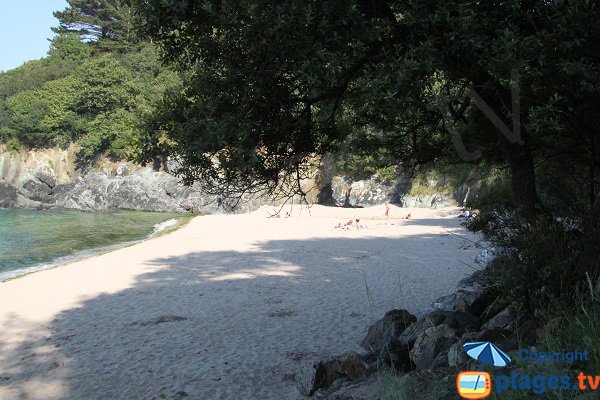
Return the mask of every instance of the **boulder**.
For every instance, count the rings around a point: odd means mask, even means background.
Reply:
[[[35,175],[28,173],[22,177],[18,183],[17,189],[20,194],[27,198],[31,200],[40,202],[45,203],[51,203],[53,191],[51,187],[37,178]]]
[[[448,367],[459,367],[465,364],[470,358],[463,349],[463,345],[469,342],[473,342],[477,340],[478,332],[469,332],[462,336],[459,341],[453,344],[448,351],[447,357]]]
[[[295,375],[295,384],[300,393],[306,396],[311,396],[318,390],[322,388],[329,388],[332,383],[338,378],[343,377],[350,380],[358,380],[366,378],[372,371],[369,365],[362,356],[356,353],[348,353],[323,361],[319,361],[303,364]]]
[[[398,338],[400,345],[404,347],[412,348],[418,337],[422,335],[425,330],[439,325],[443,323],[449,313],[440,311],[434,311],[425,315],[424,317],[408,326]]]
[[[495,259],[495,255],[492,251],[487,249],[483,249],[475,256],[474,261],[477,264],[484,266],[488,264]]]
[[[295,383],[298,390],[302,395],[311,396],[320,388],[327,387],[333,382],[334,377],[328,376],[326,368],[321,362],[316,362],[318,363],[303,364],[296,373],[294,377]]]
[[[129,165],[126,163],[120,163],[116,168],[115,174],[117,175],[115,176],[125,176],[129,174]]]
[[[490,304],[481,314],[481,318],[482,322],[486,322],[498,314],[505,309],[510,305],[509,301],[499,296],[499,297]]]
[[[388,349],[389,347],[390,339],[401,334],[408,326],[417,321],[416,317],[407,311],[395,309],[386,313],[383,318],[379,320],[369,327],[366,337],[362,340],[361,345],[364,349],[373,353],[379,353]]]
[[[0,181],[0,208],[8,208],[15,207],[18,198],[17,189],[12,186],[4,182]]]
[[[432,303],[432,307],[437,310],[444,311],[448,311],[463,312],[475,315],[480,316],[483,312],[497,297],[499,293],[497,287],[474,285],[472,286],[462,287],[452,294],[445,296],[439,298]]]
[[[451,328],[460,336],[467,332],[477,331],[481,325],[481,321],[479,317],[467,313],[461,312],[450,312],[444,320],[444,324]]]
[[[376,205],[388,202],[397,203],[399,199],[399,195],[397,190],[393,184],[385,183],[379,180],[377,176],[370,177],[372,179],[358,180],[354,181],[344,176],[334,176],[331,180],[331,184],[326,186],[331,198],[328,199],[321,197],[320,201],[325,204],[331,204],[343,207],[359,207]]]
[[[473,285],[485,286],[487,285],[486,278],[486,269],[482,269],[476,271],[470,275],[460,280],[457,285],[457,288],[461,288],[475,286]]]
[[[492,342],[500,348],[505,352],[515,350],[518,348],[519,341],[517,336],[512,332],[508,330],[499,329],[497,330],[482,330],[479,332],[475,341],[485,341]]]
[[[447,367],[449,366],[448,359],[447,351],[443,351],[437,354],[437,355],[430,365],[428,369],[430,370],[434,370]]]
[[[372,380],[368,380],[355,383],[353,382],[344,382],[345,384],[339,389],[333,392],[327,396],[327,400],[377,400],[380,398],[377,392],[377,383]]]
[[[55,171],[48,166],[42,166],[36,171],[34,175],[36,179],[51,189],[56,186],[57,178]]]
[[[510,331],[514,329],[517,315],[516,309],[512,305],[505,308],[489,319],[482,326],[482,330],[508,330]]]
[[[425,330],[417,339],[414,345],[410,351],[410,356],[417,369],[429,369],[435,361],[439,354],[446,354],[452,345],[459,339],[453,329],[444,324],[442,324]]]

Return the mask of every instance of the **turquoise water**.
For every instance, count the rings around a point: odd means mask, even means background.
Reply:
[[[141,240],[175,225],[182,216],[178,214],[152,213],[131,211],[85,212],[61,210],[22,210],[0,209],[0,281],[30,272],[55,266],[130,242]]]

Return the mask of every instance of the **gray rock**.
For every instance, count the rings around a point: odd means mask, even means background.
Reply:
[[[486,273],[485,269],[481,269],[462,279],[461,279],[457,285],[457,288],[470,287],[476,285],[483,286],[487,286],[486,277]]]
[[[513,306],[508,306],[484,323],[481,330],[507,330],[512,331],[515,326],[517,312]]]
[[[463,345],[466,343],[476,341],[479,332],[469,332],[462,336],[459,341],[453,344],[448,351],[447,358],[448,366],[453,367],[461,366],[465,364],[469,361],[469,357],[463,349]]]
[[[318,390],[326,385],[326,383],[332,384],[326,381],[326,374],[325,367],[320,363],[302,364],[294,376],[295,386],[301,394],[305,396],[311,396]]]
[[[487,249],[483,249],[482,251],[475,256],[474,261],[477,264],[485,266],[495,259],[495,255],[492,251]]]
[[[484,323],[491,319],[510,305],[509,301],[500,296],[494,300],[481,314],[481,318],[483,323]]]
[[[498,290],[494,287],[475,285],[468,287],[462,287],[452,294],[445,296],[439,298],[432,303],[432,307],[437,310],[444,311],[448,311],[463,312],[475,315],[480,316],[483,312],[498,296]]]
[[[361,346],[366,350],[378,354],[389,349],[390,339],[399,335],[411,324],[417,321],[416,317],[407,311],[395,309],[387,312],[382,319],[379,320],[369,327],[368,332],[366,336],[361,343]]]
[[[431,370],[435,370],[437,369],[449,367],[447,351],[443,351],[439,353],[438,353],[434,360],[430,364],[428,369]]]
[[[12,186],[4,182],[0,181],[0,208],[11,208],[16,206],[18,198],[17,190]]]
[[[334,381],[339,378],[345,378],[349,380],[358,380],[366,378],[372,371],[369,365],[362,356],[356,353],[348,353],[343,355],[331,358],[326,360],[307,363],[301,366],[295,375],[295,384],[300,393],[306,396],[311,396],[318,390],[322,388],[329,388]]]
[[[46,186],[51,189],[55,187],[57,178],[55,171],[48,166],[43,166],[38,169],[34,174],[37,179]]]
[[[22,179],[20,183],[21,187],[18,189],[20,194],[29,199],[35,201],[43,203],[50,203],[52,199],[53,190],[46,184],[41,181],[34,176],[28,175]]]
[[[439,354],[446,354],[452,345],[460,339],[456,335],[453,329],[444,324],[442,324],[425,330],[417,339],[410,352],[410,356],[417,369],[429,369],[436,359]]]
[[[407,327],[398,338],[400,345],[404,347],[412,348],[416,342],[417,338],[423,334],[425,330],[439,325],[443,323],[449,313],[438,311],[434,311],[427,314],[421,319]]]
[[[398,201],[398,190],[392,185],[383,183],[375,176],[370,179],[353,181],[346,177],[340,176],[336,176],[332,178],[331,183],[327,188],[331,195],[331,200],[326,199],[322,199],[323,202],[328,202],[341,207],[357,207],[368,206]]]
[[[462,335],[467,332],[472,332],[476,331],[480,328],[481,324],[481,319],[476,316],[462,312],[452,312],[448,314],[443,323],[454,330],[458,335]]]
[[[119,176],[124,176],[128,175],[129,171],[129,167],[127,163],[122,163],[118,165],[116,169],[116,175]]]
[[[405,195],[401,197],[400,202],[401,206],[407,208],[439,208],[455,206],[457,205],[456,199],[449,195],[441,193],[435,193],[437,194],[418,196],[413,196]]]

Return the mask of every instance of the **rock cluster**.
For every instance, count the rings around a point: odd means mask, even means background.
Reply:
[[[0,208],[60,208],[97,211],[111,209],[125,209],[164,212],[190,212],[211,214],[230,210],[227,203],[215,196],[207,194],[199,185],[185,186],[179,182],[178,178],[164,171],[155,171],[151,168],[123,162],[115,163],[105,160],[96,168],[78,169],[75,149],[61,150],[55,149],[16,153],[0,153]],[[235,211],[242,212],[251,211],[266,203],[265,199],[248,197],[242,199]]]
[[[0,208],[46,208],[53,207],[83,210],[104,210],[113,208],[149,211],[194,212],[209,214],[232,210],[219,197],[210,195],[199,185],[183,186],[177,178],[169,173],[125,162],[114,162],[103,158],[93,167],[80,165],[76,147],[65,149],[49,149],[16,153],[0,152]],[[319,168],[314,170],[314,177],[301,182],[302,188],[307,195],[307,202],[344,207],[362,207],[390,203],[398,204],[404,207],[424,207],[435,208],[455,205],[464,197],[463,186],[452,194],[440,191],[436,182],[430,182],[428,194],[413,196],[408,194],[413,179],[409,176],[400,175],[391,182],[385,181],[374,175],[367,179],[355,179],[337,174],[334,163],[330,160],[322,162]],[[248,212],[270,203],[269,199],[261,196],[245,196],[235,207],[235,212]],[[173,170],[174,165],[169,161],[166,166],[166,170]]]
[[[369,327],[366,335],[360,344],[366,352],[342,359],[348,363],[342,370],[330,361],[320,362],[304,365],[295,378],[301,393],[308,396],[328,394],[332,398],[337,389],[333,384],[337,377],[344,382],[352,381],[353,386],[363,388],[372,384],[359,384],[365,375],[385,365],[403,375],[402,379],[416,381],[416,388],[420,380],[425,386],[432,375],[439,376],[442,382],[447,381],[449,377],[473,362],[463,350],[464,343],[476,341],[491,341],[506,351],[516,350],[518,345],[532,345],[536,343],[538,325],[534,319],[526,319],[519,311],[519,305],[503,299],[497,287],[486,283],[484,269],[461,281],[456,291],[433,302],[432,310],[419,319],[405,310],[391,310]],[[348,373],[344,371],[359,371],[361,373]]]
[[[344,207],[363,207],[389,203],[397,204],[407,208],[437,208],[455,206],[464,196],[462,188],[454,194],[442,193],[443,192],[413,196],[407,193],[412,178],[400,176],[392,182],[382,181],[375,175],[368,179],[354,180],[348,177],[336,175],[332,177],[329,183],[321,190],[320,203]]]

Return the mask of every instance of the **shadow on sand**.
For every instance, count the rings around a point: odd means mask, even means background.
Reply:
[[[63,311],[49,324],[16,345],[6,342],[0,343],[1,358],[9,364],[0,365],[0,393],[9,393],[12,399],[246,399],[280,399],[297,398],[290,377],[301,361],[318,353],[354,349],[372,320],[391,308],[406,308],[414,312],[425,310],[433,299],[452,290],[457,281],[473,271],[463,263],[472,259],[472,253],[460,246],[468,246],[460,238],[434,234],[394,238],[324,238],[312,240],[276,240],[258,243],[256,251],[194,252],[182,256],[151,260],[161,269],[141,276],[133,287],[114,294],[105,294],[84,301],[81,306]],[[407,224],[440,225],[440,220],[408,220]]]

